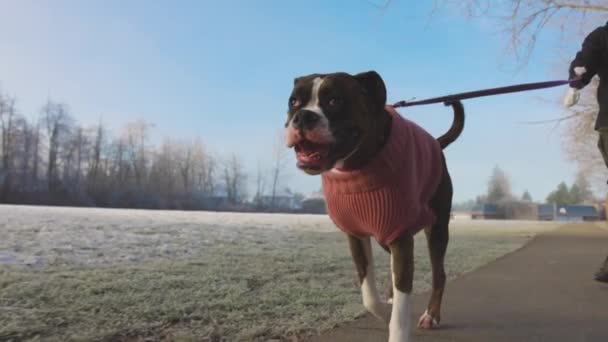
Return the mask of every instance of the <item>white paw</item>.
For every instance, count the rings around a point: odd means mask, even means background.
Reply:
[[[583,75],[587,71],[585,67],[576,67],[573,69],[575,74],[579,76]]]
[[[440,327],[438,320],[437,320],[426,311],[425,311],[423,315],[420,318],[417,325],[419,329],[423,329],[427,330],[436,329]]]
[[[410,342],[409,335],[404,329],[400,329],[398,330],[392,330],[390,331],[389,342]]]
[[[411,322],[410,321],[410,295],[402,292],[395,288],[393,291],[393,303],[390,323],[389,324],[389,342],[406,342],[410,341]]]

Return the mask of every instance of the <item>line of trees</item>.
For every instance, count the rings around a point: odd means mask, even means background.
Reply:
[[[494,168],[488,181],[486,193],[476,197],[476,199],[454,204],[454,210],[471,210],[476,207],[483,204],[500,204],[504,205],[516,203],[533,203],[533,199],[530,193],[526,189],[520,197],[513,195],[510,179],[506,172],[497,165]],[[565,182],[561,182],[554,191],[547,196],[545,202],[549,204],[565,205],[574,204],[592,204],[598,202],[593,193],[585,172],[579,171],[575,180],[570,187]]]
[[[551,192],[546,199],[547,203],[550,203],[558,205],[581,204],[594,203],[594,197],[589,187],[589,183],[582,173],[579,173],[574,183],[569,187],[565,182],[561,182],[554,191]]]
[[[78,123],[71,114],[67,105],[49,100],[41,109],[36,119],[31,120],[20,114],[16,106],[15,98],[0,92],[0,202],[5,203],[100,206],[105,207],[200,209],[228,209],[240,206],[246,195],[246,175],[243,164],[236,154],[224,159],[214,157],[205,147],[200,138],[189,141],[166,139],[156,148],[149,141],[152,125],[146,121],[138,120],[128,123],[118,135],[113,136],[101,122],[93,127],[86,127]]]

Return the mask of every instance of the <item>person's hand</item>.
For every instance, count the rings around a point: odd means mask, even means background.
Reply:
[[[584,67],[575,67],[574,69],[574,73],[578,76],[579,76],[583,75],[586,71],[586,68]]]
[[[574,105],[579,101],[580,95],[579,91],[575,88],[571,87],[570,86],[564,98],[564,106],[569,107],[573,106]]]

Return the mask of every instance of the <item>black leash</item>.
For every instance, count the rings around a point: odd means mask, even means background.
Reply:
[[[430,104],[441,103],[448,105],[453,102],[466,99],[503,94],[526,91],[559,86],[578,80],[578,78],[570,80],[563,80],[543,82],[529,83],[481,90],[461,93],[417,101],[399,101],[392,105],[394,107],[405,107]]]

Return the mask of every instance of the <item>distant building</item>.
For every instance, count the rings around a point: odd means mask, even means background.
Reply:
[[[594,206],[588,205],[562,205],[557,207],[556,220],[561,221],[577,222],[588,221],[597,221],[600,217],[598,211]]]
[[[538,220],[545,221],[568,221],[572,222],[591,221],[596,221],[601,219],[600,213],[596,207],[592,205],[560,205],[558,206],[554,204],[542,204],[538,206]]]
[[[556,206],[553,204],[542,204],[538,205],[538,220],[543,221],[552,221],[556,219]]]
[[[303,200],[301,204],[302,206],[301,212],[305,213],[314,214],[326,214],[326,205],[323,193],[321,192],[313,192]]]
[[[296,196],[290,195],[284,194],[286,195],[279,195],[274,197],[270,196],[260,196],[259,203],[264,207],[277,209],[288,210],[297,210],[301,209],[302,200]]]
[[[470,214],[473,219],[536,219],[540,221],[567,221],[571,222],[594,221],[602,219],[600,210],[592,205],[568,205],[542,204],[536,205],[530,202],[509,201],[498,204],[484,204],[476,206]],[[452,218],[456,217],[455,213],[452,213]]]
[[[504,200],[499,204],[499,208],[503,214],[505,219],[512,220],[536,220],[538,217],[538,210],[537,205],[529,201],[515,200]]]
[[[204,209],[215,211],[250,211],[251,209],[243,196],[239,196],[236,200],[229,198],[225,185],[219,184],[213,190],[212,196],[204,193],[194,194],[197,202],[201,204]]]
[[[496,204],[481,204],[472,209],[471,216],[472,219],[504,219],[505,215],[502,209]]]
[[[231,206],[231,204],[227,196],[217,195],[219,196],[214,196],[206,197],[200,201],[205,204],[204,205],[205,209],[212,210],[221,210],[227,208]]]

